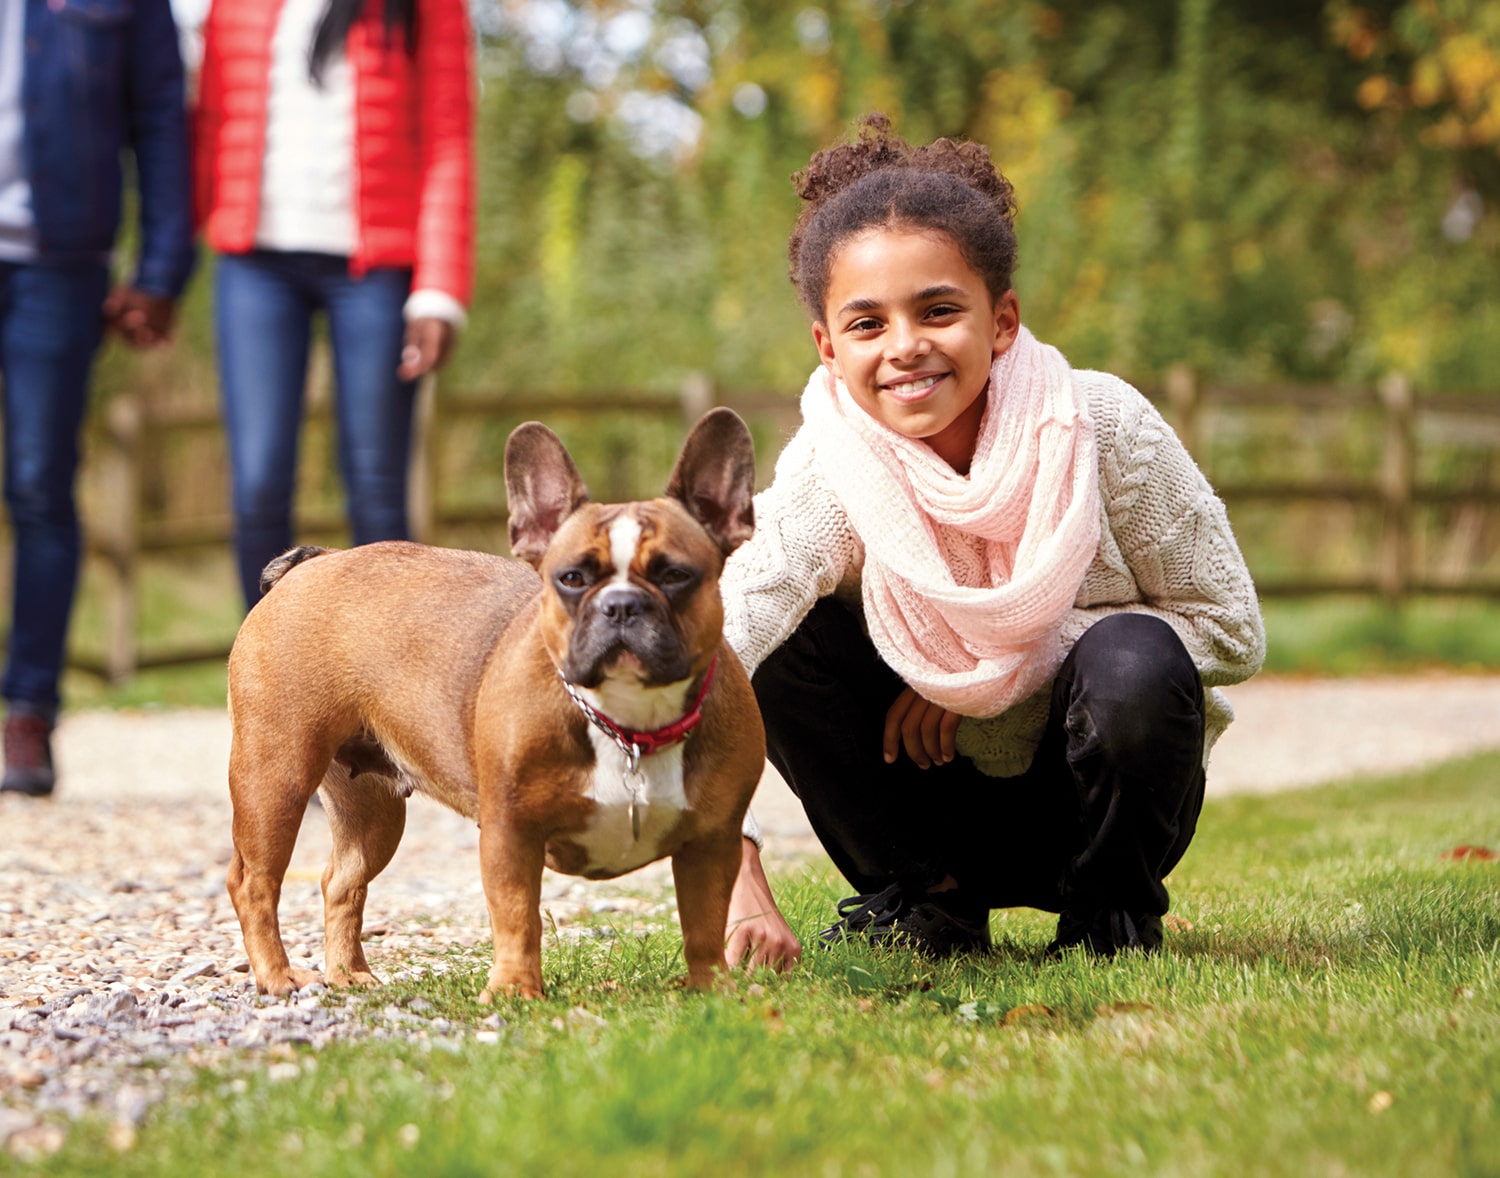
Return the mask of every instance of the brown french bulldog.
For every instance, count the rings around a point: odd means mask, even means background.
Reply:
[[[748,678],[723,637],[718,579],[724,560],[753,530],[754,450],[748,429],[734,412],[716,408],[690,431],[663,498],[616,505],[595,505],[560,439],[538,422],[522,425],[509,437],[504,458],[513,559],[393,541],[344,550],[295,548],[267,565],[260,599],[243,623],[228,661],[234,853],[227,880],[259,991],[281,996],[319,979],[316,972],[291,968],[276,915],[282,884],[307,802],[320,790],[333,838],[324,877],[326,981],[335,985],[375,983],[360,941],[367,886],[392,858],[404,829],[406,796],[420,792],[479,822],[482,875],[494,941],[494,961],[480,1001],[508,992],[534,997],[542,992],[540,895],[543,868],[606,879],[671,856],[690,987],[710,987],[722,966],[729,900],[741,856],[741,823],[764,766],[764,732]]]

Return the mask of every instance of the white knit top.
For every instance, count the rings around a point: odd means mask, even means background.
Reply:
[[[256,242],[261,248],[348,256],[355,251],[357,231],[354,204],[354,73],[342,49],[327,58],[321,88],[309,76],[310,48],[326,4],[325,0],[285,0],[273,36],[264,158]]]
[[[1059,638],[1063,654],[1099,618],[1117,612],[1147,613],[1171,624],[1195,662],[1207,690],[1205,756],[1232,719],[1230,703],[1214,687],[1247,679],[1264,661],[1265,635],[1254,586],[1230,528],[1224,507],[1170,426],[1136,389],[1107,373],[1076,370],[1075,391],[1092,416],[1097,437],[1101,523],[1101,540]],[[777,460],[773,483],[755,498],[756,533],[728,559],[721,582],[727,638],[749,673],[797,627],[818,598],[834,594],[858,611],[864,547],[840,502],[815,467],[813,437],[804,424]],[[996,717],[960,721],[956,748],[989,775],[1008,778],[1027,770],[1049,716],[1050,684]]]

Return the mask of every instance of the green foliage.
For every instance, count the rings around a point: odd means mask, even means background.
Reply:
[[[1143,383],[1183,360],[1210,377],[1248,381],[1307,379],[1367,382],[1400,368],[1420,386],[1485,387],[1500,363],[1500,213],[1500,1],[1412,0],[1367,8],[1344,0],[1270,6],[1238,0],[949,0],[663,0],[646,8],[621,0],[558,0],[550,5],[474,0],[481,37],[479,269],[472,327],[446,378],[454,387],[493,391],[674,390],[687,372],[706,371],[722,386],[796,391],[814,361],[803,316],[785,280],[784,245],[798,206],[787,178],[871,108],[886,111],[912,142],[953,134],[984,141],[1019,190],[1021,265],[1017,282],[1027,320],[1080,365],[1108,367]],[[168,388],[213,389],[207,265],[190,294]],[[639,128],[666,126],[663,110],[695,131],[664,150]],[[113,352],[104,359],[106,389],[133,382],[131,362]],[[606,52],[613,28],[646,21],[642,44]],[[704,60],[692,69],[673,67],[672,46],[689,43]],[[545,7],[552,34],[539,34],[525,17]]]
[[[1500,888],[1493,863],[1450,861],[1447,851],[1489,838],[1500,822],[1499,757],[1491,755],[1412,776],[1288,794],[1211,800],[1191,852],[1170,880],[1178,920],[1161,955],[1099,963],[1075,952],[1056,962],[1041,959],[1051,918],[1025,909],[995,914],[993,956],[933,964],[900,951],[812,948],[793,974],[742,979],[734,994],[688,995],[669,983],[682,970],[675,927],[545,945],[548,998],[483,1008],[472,1001],[486,974],[482,949],[434,959],[424,980],[340,1000],[378,1020],[393,1002],[430,1020],[427,1038],[341,1045],[272,1062],[255,1054],[201,1075],[152,1114],[131,1151],[110,1153],[102,1124],[73,1133],[61,1153],[30,1166],[32,1174],[198,1174],[207,1156],[223,1171],[308,1174],[935,1175],[953,1174],[1436,1175],[1492,1173],[1500,1163],[1500,1119],[1493,1083],[1500,1060]],[[823,867],[781,881],[788,916],[806,939],[824,921],[839,888]]]
[[[796,389],[813,359],[802,316],[785,281],[784,242],[797,210],[787,177],[867,110],[884,109],[913,142],[948,133],[983,140],[1019,189],[1022,264],[1017,283],[1028,319],[1081,365],[1106,366],[1143,382],[1183,359],[1217,378],[1371,380],[1396,367],[1423,384],[1484,385],[1495,365],[1496,247],[1495,168],[1476,168],[1473,149],[1446,146],[1360,98],[1370,65],[1351,54],[1347,5],[1266,7],[1209,0],[1155,0],[1141,4],[976,0],[934,6],[894,0],[832,0],[821,6],[770,0],[658,4],[653,46],[601,81],[567,62],[536,74],[515,31],[488,41],[482,148],[484,194],[479,321],[493,326],[460,360],[459,383],[568,389],[604,385],[670,388],[685,370],[704,369],[724,386]],[[630,95],[669,94],[703,120],[693,151],[644,160],[618,115]],[[689,87],[650,53],[686,26],[710,49],[710,77]],[[1442,68],[1472,80],[1500,4],[1453,0],[1483,14],[1477,50],[1442,24]],[[1443,228],[1455,195],[1480,184],[1481,215],[1461,241]],[[1415,2],[1398,7],[1393,25],[1415,38],[1437,18]],[[609,22],[623,7],[595,1],[570,7],[578,21]]]

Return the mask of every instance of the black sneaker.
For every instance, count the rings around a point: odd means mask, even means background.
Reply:
[[[901,885],[897,882],[877,893],[856,895],[839,900],[836,909],[841,919],[819,933],[819,939],[825,945],[834,945],[854,935],[889,929],[907,906]]]
[[[1159,949],[1163,940],[1162,922],[1159,916],[1116,909],[1101,909],[1088,912],[1063,912],[1059,917],[1056,935],[1045,951],[1047,957],[1057,957],[1067,949],[1080,946],[1095,955],[1111,959],[1118,953],[1129,949],[1152,954]]]
[[[913,905],[898,918],[888,934],[871,936],[872,943],[906,944],[927,956],[939,959],[961,953],[986,954],[991,950],[987,910],[979,920],[965,918],[934,901],[926,901]]]
[[[820,942],[827,947],[857,936],[876,947],[908,947],[934,958],[945,958],[956,953],[987,953],[991,947],[987,915],[977,920],[961,916],[931,899],[913,903],[899,884],[894,884],[879,893],[848,897],[838,904],[840,920],[819,934]]]
[[[55,780],[50,741],[53,726],[45,717],[31,713],[13,711],[5,721],[3,735],[5,767],[3,777],[0,781],[0,791],[18,793],[33,797],[46,797],[53,792]]]

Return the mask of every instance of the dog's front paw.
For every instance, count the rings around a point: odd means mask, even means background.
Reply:
[[[738,993],[737,982],[723,965],[695,970],[690,970],[687,976],[679,980],[679,985],[684,989],[702,992],[716,991],[728,994]]]
[[[323,983],[323,976],[316,971],[289,967],[284,971],[264,980],[257,978],[257,987],[260,993],[283,999],[298,990],[317,984]]]
[[[327,981],[330,986],[342,988],[351,986],[372,987],[381,985],[380,981],[373,973],[366,969],[345,970],[341,968],[332,970],[328,974]]]
[[[518,976],[495,969],[491,972],[486,986],[477,999],[481,1005],[489,1005],[499,996],[516,996],[527,999],[541,998],[544,992],[539,972],[533,975]]]

